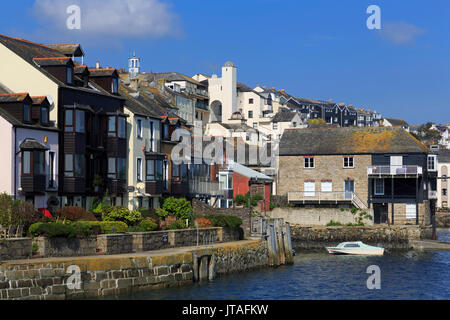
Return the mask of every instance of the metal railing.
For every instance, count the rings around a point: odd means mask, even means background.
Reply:
[[[288,202],[290,203],[294,202],[306,204],[307,203],[315,203],[319,204],[324,203],[333,203],[337,204],[343,202],[351,202],[354,206],[362,209],[366,209],[368,207],[366,203],[362,200],[353,192],[340,191],[338,192],[322,192],[305,191],[301,192],[288,192]]]
[[[368,166],[367,171],[368,175],[418,175],[422,175],[423,171],[422,167],[420,166],[409,165],[402,166],[398,165],[400,166]]]
[[[191,194],[215,195],[220,195],[219,184],[217,181],[206,181],[194,180],[190,180],[189,183],[189,190]]]

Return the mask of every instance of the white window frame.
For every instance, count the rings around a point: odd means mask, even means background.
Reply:
[[[321,192],[325,193],[328,192],[330,193],[333,192],[333,185],[332,181],[322,181],[321,184]]]
[[[405,207],[405,213],[406,219],[416,219],[417,215],[417,207],[415,203],[413,204],[406,204]],[[414,209],[414,213],[412,213],[412,209]]]
[[[136,120],[136,138],[138,139],[142,139],[143,137],[143,120],[139,118],[137,119]],[[140,126],[139,128],[139,124],[140,122]]]
[[[343,168],[349,169],[353,169],[354,167],[354,157],[352,156],[348,156],[343,158]],[[350,158],[352,161],[352,166],[349,165],[350,163]],[[346,163],[346,158],[347,160],[348,165],[346,166],[345,161]]]
[[[315,167],[315,158],[313,157],[305,157],[304,160],[304,168],[307,169],[314,169]],[[306,162],[307,161],[308,158],[308,166]],[[311,159],[312,161],[312,167],[311,164]]]
[[[427,160],[427,167],[428,171],[435,172],[437,171],[437,156],[435,155],[428,155]],[[430,164],[432,164],[432,169],[430,165]],[[432,160],[432,162],[429,161]]]
[[[139,157],[137,158],[136,159],[136,181],[139,182],[143,182],[143,173],[142,169],[143,159]],[[139,178],[140,176],[140,180]]]

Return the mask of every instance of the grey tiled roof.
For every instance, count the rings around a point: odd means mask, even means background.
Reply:
[[[364,154],[385,154],[408,153],[428,153],[428,149],[411,135],[401,128],[393,127],[383,127],[379,128],[326,128],[304,129],[287,129],[283,135],[280,144],[280,156],[297,155],[321,155]]]
[[[273,117],[272,122],[291,122],[297,113],[295,112],[279,112]]]
[[[441,162],[450,163],[450,150],[442,150],[438,152],[438,161]]]

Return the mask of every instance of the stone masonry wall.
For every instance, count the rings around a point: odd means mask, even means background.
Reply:
[[[97,252],[101,254],[109,255],[116,254],[128,253],[132,252],[133,248],[133,238],[132,234],[124,234],[113,234],[97,235]]]
[[[269,213],[270,218],[283,218],[285,222],[288,222],[292,224],[307,226],[325,226],[332,220],[336,222],[340,222],[342,224],[355,223],[355,217],[349,209],[342,211],[337,208],[276,208]],[[373,225],[373,220],[368,219],[364,219],[363,222],[366,225]],[[372,214],[372,210],[364,210],[368,213]]]
[[[431,236],[431,227],[411,226],[394,226],[390,227],[386,226],[364,227],[307,227],[296,225],[291,225],[291,234],[293,247],[299,249],[317,249],[324,250],[328,246],[334,246],[342,242],[353,241],[361,241],[370,245],[377,245],[381,244],[386,248],[410,248],[409,240],[429,239]]]
[[[192,284],[199,274],[199,261],[209,261],[201,268],[209,274],[207,278],[212,279],[216,276],[233,272],[241,272],[256,268],[267,267],[268,263],[267,249],[264,241],[244,241],[235,243],[216,244],[203,249],[194,249],[187,251],[175,251],[169,254],[147,253],[112,256],[102,256],[42,259],[13,261],[0,263],[0,299],[55,300],[85,299],[106,296],[128,294],[135,292],[187,285]],[[79,268],[80,274],[69,272],[72,267]],[[68,284],[78,284],[80,287],[69,287]],[[72,282],[78,277],[80,282]]]
[[[350,169],[343,168],[343,156],[315,156],[315,168],[304,168],[304,156],[280,156],[279,174],[277,192],[280,195],[285,195],[289,192],[304,192],[304,180],[315,180],[315,192],[321,192],[321,180],[332,180],[333,186],[333,192],[343,192],[345,180],[350,179],[355,181],[355,193],[361,200],[367,204],[368,190],[367,167],[371,165],[371,155],[356,155],[354,158],[354,168]]]
[[[85,256],[96,255],[97,243],[97,239],[94,235],[90,237],[81,239],[79,238],[68,239],[66,238],[51,238],[51,239],[43,237],[34,238],[33,242],[37,244],[39,248],[37,253],[41,256],[46,257],[50,257]]]
[[[32,255],[32,238],[19,238],[17,239],[0,239],[0,261],[3,260],[21,259],[30,258]]]

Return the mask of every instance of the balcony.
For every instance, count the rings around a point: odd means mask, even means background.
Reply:
[[[164,182],[162,181],[146,181],[145,186],[146,184],[146,193],[148,194],[155,195],[159,195],[163,193],[164,189]]]
[[[421,175],[423,174],[423,170],[421,166],[369,166],[367,170],[369,176],[380,176],[378,177],[387,176],[416,176]]]
[[[26,176],[22,175],[21,178],[21,187],[23,191],[23,192],[36,194],[37,193],[44,193],[46,189],[46,181],[47,183],[46,175],[36,175]]]
[[[205,181],[191,180],[189,184],[189,193],[194,196],[215,196],[219,195],[219,183],[216,181]]]
[[[303,192],[288,192],[288,203],[291,204],[337,204],[351,204],[358,208],[365,209],[367,208],[367,204],[363,201],[353,192],[337,191],[339,192],[325,192],[305,191]]]

